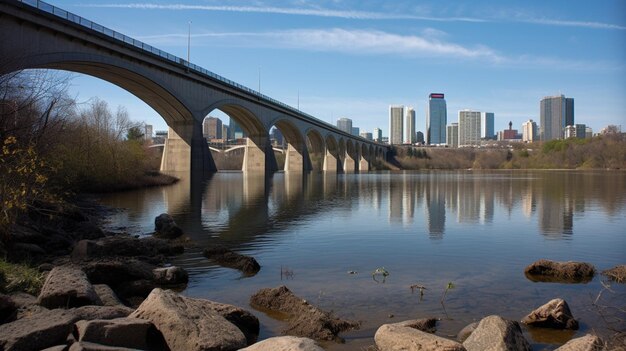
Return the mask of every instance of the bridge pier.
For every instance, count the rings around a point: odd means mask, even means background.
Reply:
[[[304,171],[304,161],[303,152],[299,151],[293,144],[289,143],[285,155],[285,160],[284,171],[293,171],[300,172]]]
[[[168,133],[163,152],[160,169],[163,172],[189,172],[192,177],[200,176],[204,177],[213,172],[217,171],[216,167],[205,139],[202,134],[202,123],[194,122],[179,123],[169,128]]]
[[[331,153],[331,151],[327,149],[324,156],[323,167],[323,171],[333,172],[337,172],[338,166],[338,160],[336,156]]]
[[[370,162],[362,155],[360,155],[359,166],[359,172],[368,172],[370,169]]]
[[[344,160],[343,167],[345,173],[352,173],[356,171],[357,169],[356,170],[357,163],[355,162],[355,158],[347,152],[346,151]]]
[[[260,136],[253,137],[251,136],[246,139],[246,144],[244,148],[244,156],[242,166],[242,172],[266,173],[266,170],[271,172],[276,168],[271,165],[266,165],[267,161],[271,161],[274,157],[268,157],[267,152],[268,148],[273,153],[268,137]]]

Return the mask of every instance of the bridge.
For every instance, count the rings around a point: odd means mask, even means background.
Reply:
[[[247,145],[232,145],[227,148],[222,149],[213,147],[214,146],[209,146],[210,151],[216,152],[219,153],[229,153],[240,149],[244,149]],[[153,144],[147,147],[151,148],[164,148],[166,144]],[[285,150],[281,148],[276,147],[272,147],[272,150],[283,154],[285,153]]]
[[[243,172],[262,172],[269,174],[277,170],[276,162],[269,137],[269,130],[274,126],[282,132],[287,144],[285,155],[285,171],[304,172],[318,167],[328,172],[345,172],[368,171],[373,160],[385,158],[389,147],[345,132],[326,122],[180,58],[59,8],[38,0],[1,0],[0,6],[0,74],[34,68],[66,70],[93,76],[114,84],[131,93],[151,107],[164,119],[169,127],[161,165],[161,171],[184,171],[194,175],[206,175],[217,170],[206,141],[202,134],[202,121],[212,110],[219,109],[242,126],[247,137],[242,168]],[[318,165],[311,162],[311,155],[324,160]]]

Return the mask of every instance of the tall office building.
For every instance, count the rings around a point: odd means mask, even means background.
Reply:
[[[562,139],[564,135],[564,130],[567,125],[574,125],[574,98],[567,98],[563,95],[558,96],[544,97],[540,102],[540,133],[542,141],[548,141],[556,139]]]
[[[360,132],[360,137],[361,137],[368,140],[373,140],[373,134],[370,132]]]
[[[466,146],[479,145],[481,137],[481,113],[478,111],[466,110],[462,110],[458,112],[458,126],[459,132],[458,143],[459,147]]]
[[[426,143],[432,145],[442,144],[446,143],[447,110],[446,102],[442,93],[431,93],[429,96],[429,101],[426,120]]]
[[[373,135],[374,141],[379,142],[379,143],[382,142],[382,130],[379,128],[375,128],[373,131]]]
[[[527,142],[528,143],[533,142],[539,140],[537,124],[531,119],[522,124],[522,138],[523,142]]]
[[[416,130],[415,126],[416,118],[415,111],[413,107],[407,107],[406,112],[405,135],[404,142],[412,145],[416,143]]]
[[[352,134],[352,120],[348,118],[339,118],[337,121],[337,128],[347,133]]]
[[[447,128],[446,139],[446,143],[449,147],[454,148],[458,148],[459,144],[459,138],[458,140],[459,132],[459,124],[457,123],[451,123],[451,125],[448,125]]]
[[[355,136],[359,136],[360,134],[360,128],[358,127],[352,127],[351,130],[351,134]]]
[[[230,118],[230,123],[229,127],[231,135],[229,136],[233,139],[241,139],[245,137],[245,133],[243,131],[242,127],[232,118]]]
[[[391,105],[389,108],[389,144],[392,145],[403,144],[403,119],[404,105]]]
[[[203,121],[203,134],[205,138],[210,139],[222,139],[222,123],[221,119],[214,117],[210,116]]]
[[[144,127],[144,139],[150,141],[152,140],[153,132],[153,126],[149,124],[145,124]]]
[[[226,141],[230,139],[230,130],[229,125],[223,124],[222,125],[222,138]]]
[[[417,131],[416,136],[416,142],[422,144],[424,144],[425,140],[424,141],[424,136],[423,132],[419,131]]]
[[[481,112],[481,139],[495,139],[494,116],[494,112]]]

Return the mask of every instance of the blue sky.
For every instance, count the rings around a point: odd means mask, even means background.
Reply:
[[[424,131],[427,100],[430,92],[445,92],[448,106],[448,123],[457,122],[457,111],[465,108],[495,113],[495,130],[507,129],[509,120],[518,130],[529,117],[539,122],[539,101],[544,96],[562,94],[575,99],[575,120],[592,127],[595,132],[609,124],[620,124],[626,130],[626,0],[576,1],[347,1],[341,0],[229,1],[201,1],[165,0],[136,2],[113,0],[58,0],[50,3],[183,58],[187,56],[188,25],[191,20],[191,62],[254,89],[258,88],[260,71],[261,92],[293,106],[300,102],[300,109],[332,124],[340,117],[349,117],[363,132],[378,127],[388,134],[388,106],[396,103],[416,108],[418,130]],[[82,101],[96,95],[114,105],[125,105],[133,118],[154,125],[157,130],[166,128],[165,122],[145,104],[117,87],[89,77],[78,77],[74,82],[73,91]]]

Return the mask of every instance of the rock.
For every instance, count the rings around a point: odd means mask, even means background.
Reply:
[[[585,335],[585,336],[573,339],[569,341],[565,344],[555,350],[556,351],[600,351],[604,350],[604,344],[602,340],[598,337],[594,335],[589,334]]]
[[[563,300],[558,298],[552,300],[536,309],[522,319],[522,322],[528,325],[540,327],[545,327],[559,329],[567,329],[578,330],[578,323],[574,318],[567,303]]]
[[[34,314],[40,313],[49,310],[44,307],[37,304],[37,297],[31,295],[26,293],[21,292],[17,292],[10,295],[17,307],[15,319],[20,320],[18,319],[26,318]]]
[[[601,273],[609,278],[609,279],[618,283],[626,283],[626,265],[618,265],[610,269],[606,270],[605,270]]]
[[[0,329],[0,349],[5,351],[16,350],[40,350],[49,347],[65,343],[66,337],[71,333],[73,325],[77,318],[71,311],[56,309],[35,314],[27,318],[20,319],[16,321],[2,325]]]
[[[564,262],[559,262],[542,259],[537,261],[526,267],[524,271],[527,278],[532,281],[539,282],[543,282],[584,283],[591,281],[595,273],[595,269],[593,265],[583,262],[576,262],[572,261]]]
[[[0,293],[0,324],[10,321],[15,317],[17,310],[17,305],[10,296],[5,295]]]
[[[456,351],[465,351],[465,348],[460,343],[409,327],[401,325],[403,323],[396,323],[392,324],[385,324],[378,328],[374,337],[376,345],[380,351],[393,351],[397,350],[414,351],[433,351],[437,350]]]
[[[123,303],[119,299],[115,292],[106,284],[93,284],[94,289],[102,302],[102,306],[123,306]]]
[[[99,319],[104,320],[120,318],[129,316],[134,310],[131,308],[124,306],[83,306],[72,310],[76,317],[80,320],[82,319],[87,320]]]
[[[248,311],[236,306],[206,300],[202,300],[205,305],[239,328],[245,334],[248,345],[250,345],[257,341],[257,339],[260,329],[259,321],[257,317],[252,314]]]
[[[84,272],[79,269],[67,266],[57,266],[48,275],[45,281],[38,299],[38,303],[43,306],[49,308],[62,308],[77,307],[87,305],[101,305],[102,303]]]
[[[29,256],[32,255],[42,255],[46,254],[46,251],[36,244],[26,243],[16,243],[11,246],[10,252],[11,251],[13,257],[19,257],[16,255],[25,254]]]
[[[112,258],[99,260],[87,263],[82,267],[89,279],[94,284],[106,284],[115,289],[119,286],[123,285],[130,281],[141,280],[139,279],[149,280],[153,280],[153,270],[157,266],[131,258],[127,258],[120,257],[116,258]]]
[[[144,319],[132,318],[119,318],[108,320],[81,320],[75,324],[74,337],[79,341],[91,342],[111,346],[117,346],[138,349],[150,349],[148,344],[150,328],[154,329],[152,323]]]
[[[146,298],[157,285],[152,280],[148,280],[142,279],[143,280],[138,280],[127,282],[120,286],[117,291],[123,298],[133,297],[139,297]]]
[[[157,268],[153,270],[154,278],[155,283],[161,285],[178,285],[187,284],[189,279],[188,274],[184,269],[180,267],[173,266],[169,267]]]
[[[162,238],[169,239],[174,239],[180,237],[183,233],[182,229],[176,224],[172,216],[164,212],[155,218],[155,235]]]
[[[317,345],[314,340],[306,338],[290,336],[283,336],[281,337],[272,337],[254,344],[241,350],[242,351],[324,351],[324,349]]]
[[[524,337],[519,324],[515,321],[507,320],[499,316],[493,315],[482,319],[476,328],[463,343],[463,346],[469,351],[531,351],[532,349],[530,345]]]
[[[95,343],[87,342],[77,342],[70,345],[69,351],[139,351],[136,349],[134,349],[116,346],[109,346]]]
[[[220,245],[215,245],[205,249],[203,253],[205,257],[215,261],[219,265],[240,270],[247,276],[254,276],[261,268],[257,261],[252,257],[240,254]]]
[[[247,346],[246,339],[242,331],[232,324],[206,304],[206,300],[194,299],[181,296],[171,291],[158,289],[153,290],[146,300],[129,316],[133,318],[140,318],[151,321],[162,334],[170,350],[237,350]]]
[[[136,238],[129,235],[115,235],[102,238],[96,241],[92,240],[82,240],[76,243],[72,252],[72,259],[77,260],[87,260],[105,257],[121,256],[130,257],[140,256],[153,257],[159,255],[166,255],[170,256],[184,252],[184,247],[180,244],[171,243],[170,241],[157,238]]]
[[[334,317],[330,314],[321,310],[295,295],[285,286],[281,286],[276,288],[268,288],[260,290],[252,296],[250,302],[252,306],[279,312],[290,316],[287,329],[283,330],[283,334],[307,337],[319,340],[338,340],[338,332],[359,328],[359,323],[341,319]]]
[[[407,327],[419,330],[430,333],[436,333],[436,325],[438,320],[434,318],[425,318],[423,319],[409,320],[401,322],[395,323],[393,324],[398,326]]]
[[[465,341],[477,327],[479,323],[480,322],[473,322],[463,328],[457,335],[457,341],[461,342],[461,343]]]

